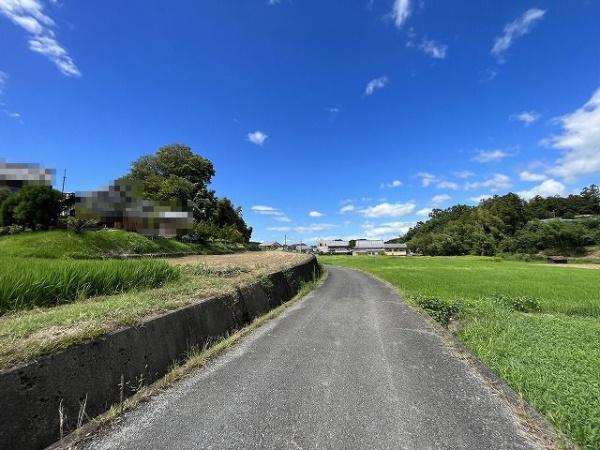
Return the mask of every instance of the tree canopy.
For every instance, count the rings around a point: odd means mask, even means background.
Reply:
[[[129,189],[147,200],[174,203],[181,207],[192,211],[196,223],[211,224],[196,228],[205,239],[210,233],[206,230],[227,229],[236,230],[243,241],[248,242],[253,229],[247,225],[243,219],[241,207],[237,207],[227,198],[218,198],[213,190],[209,189],[209,185],[215,172],[212,162],[193,152],[190,147],[179,144],[160,147],[155,154],[144,156],[133,162],[129,173],[117,182],[129,185]],[[227,233],[216,232],[218,238],[224,238]]]
[[[586,246],[600,244],[600,217],[594,217],[600,215],[600,190],[595,184],[583,189],[579,195],[557,196],[544,198],[539,196],[527,201],[512,193],[483,200],[478,206],[456,205],[443,210],[435,209],[431,212],[427,221],[419,222],[399,239],[406,242],[411,250],[429,255],[493,255],[500,252],[536,253],[540,251],[556,252],[566,254],[582,254]]]

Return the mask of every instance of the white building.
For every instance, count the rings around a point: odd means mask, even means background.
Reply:
[[[317,248],[317,252],[321,254],[351,254],[352,252],[349,241],[337,240],[320,240]]]
[[[407,245],[403,243],[398,244],[392,243],[387,244],[382,240],[375,240],[361,239],[356,241],[356,243],[352,251],[352,255],[382,255],[380,254],[391,256],[405,256],[409,255]]]

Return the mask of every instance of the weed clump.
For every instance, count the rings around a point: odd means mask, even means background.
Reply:
[[[491,300],[515,311],[529,313],[534,313],[542,311],[541,302],[537,299],[532,297],[526,296],[509,296],[501,294],[496,294]]]
[[[435,320],[442,325],[447,326],[451,320],[457,316],[460,311],[458,305],[453,302],[441,298],[424,296],[419,295],[413,297],[413,301],[430,315]]]

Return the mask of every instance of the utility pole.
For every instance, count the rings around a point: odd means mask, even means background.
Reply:
[[[284,234],[284,249],[287,250],[287,234]]]
[[[62,183],[62,188],[61,192],[63,199],[64,197],[64,193],[66,178],[66,169],[64,169],[64,171]]]

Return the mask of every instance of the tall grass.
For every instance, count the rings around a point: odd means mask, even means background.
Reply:
[[[90,261],[80,260],[76,261],[14,258],[0,258],[0,313],[23,309],[54,306],[97,295],[112,294],[135,289],[159,286],[180,276],[180,270],[160,260],[98,260]]]

